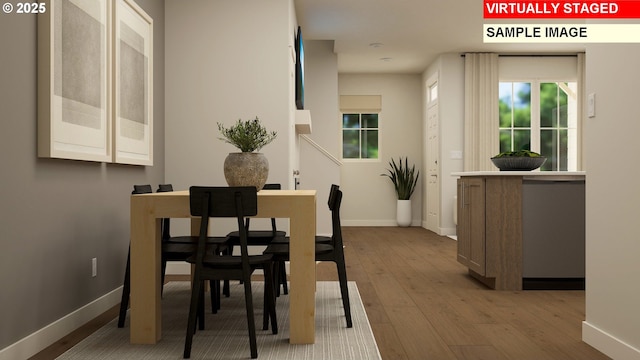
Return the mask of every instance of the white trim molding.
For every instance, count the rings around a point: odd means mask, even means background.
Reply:
[[[640,360],[640,349],[637,349],[619,339],[586,321],[583,321],[582,326],[582,340],[586,343],[613,359]]]
[[[341,222],[342,226],[347,227],[398,227],[397,220],[393,219],[394,220],[342,220]],[[421,226],[421,221],[418,219],[413,219],[410,226]]]
[[[108,310],[114,306],[120,303],[121,297],[122,286],[121,286],[86,305],[57,320],[0,351],[0,360],[5,360],[26,359],[38,353],[52,344]]]

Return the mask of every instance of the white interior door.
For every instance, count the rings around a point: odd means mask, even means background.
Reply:
[[[440,206],[439,157],[439,122],[438,99],[437,93],[438,89],[437,78],[431,79],[427,84],[427,118],[426,135],[427,143],[425,147],[426,171],[426,228],[439,234],[440,213],[439,212]]]

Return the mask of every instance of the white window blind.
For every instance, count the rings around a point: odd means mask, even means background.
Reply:
[[[381,111],[382,105],[381,95],[340,95],[340,111],[344,113],[378,113]]]

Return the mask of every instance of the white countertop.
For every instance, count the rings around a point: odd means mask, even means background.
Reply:
[[[459,172],[455,172],[450,175],[458,177],[471,176],[521,176],[527,178],[542,178],[551,180],[566,179],[583,179],[587,176],[585,171],[501,171],[495,170],[497,171],[481,171]]]

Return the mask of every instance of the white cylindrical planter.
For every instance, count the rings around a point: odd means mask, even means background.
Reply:
[[[398,226],[403,227],[407,227],[411,225],[412,221],[411,204],[411,200],[397,200],[397,222]]]

